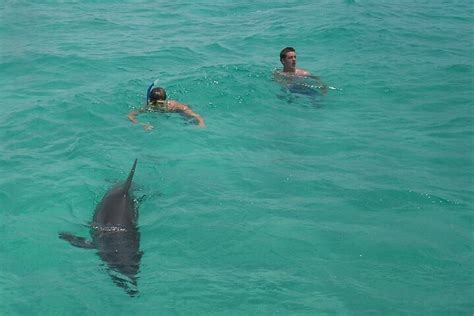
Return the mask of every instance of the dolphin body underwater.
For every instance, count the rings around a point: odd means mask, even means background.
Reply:
[[[107,265],[109,273],[113,280],[118,286],[123,288],[130,296],[134,296],[138,294],[137,280],[137,275],[139,271],[140,262],[143,252],[139,250],[140,244],[140,234],[137,226],[138,212],[135,201],[130,191],[131,186],[137,162],[136,158],[127,179],[124,183],[116,185],[107,192],[97,206],[90,227],[90,234],[93,240],[87,240],[83,237],[78,237],[66,232],[59,232],[59,238],[67,241],[74,246],[89,249],[96,249],[99,256]]]

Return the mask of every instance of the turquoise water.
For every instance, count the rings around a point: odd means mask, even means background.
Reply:
[[[124,2],[110,1],[67,2],[5,1],[0,5],[1,178],[0,183],[0,309],[5,315],[164,314],[347,314],[472,314],[474,310],[473,196],[474,186],[473,4],[468,1],[257,1],[247,4],[227,1]],[[139,158],[135,178],[135,194],[144,197],[139,206],[142,257],[138,297],[130,297],[112,282],[95,251],[75,248],[57,237],[60,230],[88,237],[87,225],[100,198],[116,182],[126,177],[135,158]],[[337,89],[314,101],[307,96],[282,92],[271,73],[280,66],[278,52],[287,45],[297,48],[298,64]],[[142,114],[138,119],[156,126],[150,133],[126,120],[127,112],[144,104],[146,87],[156,78],[167,89],[169,97],[186,103],[205,118],[207,127],[201,130],[174,114]]]

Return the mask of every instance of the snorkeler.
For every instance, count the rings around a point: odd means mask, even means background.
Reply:
[[[319,76],[313,76],[309,71],[296,67],[296,50],[292,47],[287,47],[282,49],[280,53],[280,61],[284,68],[280,71],[275,71],[274,76],[276,80],[282,83],[287,84],[291,83],[292,79],[290,78],[299,77],[303,77],[310,78],[315,80],[319,86],[320,91],[324,94],[327,93],[328,88],[326,84],[321,80]]]
[[[189,106],[186,105],[173,100],[167,100],[166,90],[160,87],[156,87],[151,90],[149,94],[149,101],[145,107],[137,111],[133,111],[128,114],[128,119],[134,123],[138,123],[136,117],[139,113],[150,112],[176,112],[181,114],[196,121],[199,127],[205,127],[205,124],[203,118],[192,110]],[[150,130],[154,127],[150,124],[143,124],[145,130]]]

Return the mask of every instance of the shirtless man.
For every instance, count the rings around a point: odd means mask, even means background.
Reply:
[[[320,77],[311,75],[309,71],[296,67],[296,50],[292,47],[285,47],[280,53],[280,61],[284,68],[280,71],[276,71],[274,74],[276,80],[282,83],[290,83],[292,77],[305,77],[313,79],[317,82],[322,93],[325,94],[328,89],[327,85],[321,81]]]
[[[197,123],[200,128],[205,127],[205,124],[203,118],[192,110],[189,106],[186,105],[173,100],[166,100],[166,90],[160,87],[156,87],[151,90],[149,96],[149,101],[147,105],[143,108],[137,111],[133,111],[128,114],[128,119],[134,123],[138,123],[136,117],[139,113],[150,112],[176,112],[181,114],[188,118],[194,119]],[[144,124],[144,130],[150,130],[154,127],[150,124]]]

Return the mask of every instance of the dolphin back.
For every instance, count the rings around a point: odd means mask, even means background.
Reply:
[[[128,177],[124,185],[124,194],[127,195],[132,183],[133,177],[134,175],[137,162],[137,160],[136,158],[132,167]]]

